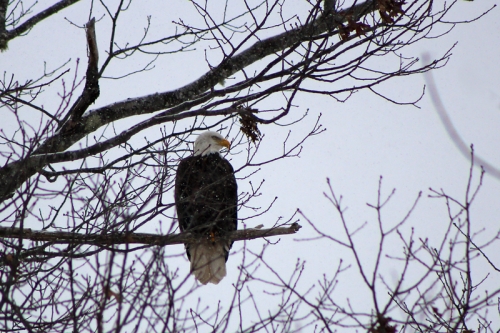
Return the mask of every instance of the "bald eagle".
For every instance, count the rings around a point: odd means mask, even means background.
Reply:
[[[218,284],[226,274],[226,263],[232,242],[225,239],[226,232],[237,230],[237,185],[232,165],[218,152],[223,148],[230,148],[230,143],[217,132],[207,131],[198,136],[194,144],[194,155],[181,160],[178,167],[175,185],[175,200],[180,228],[182,232],[188,231],[197,237],[197,242],[192,244],[186,244],[186,251],[191,264],[191,273],[203,284],[211,283]]]

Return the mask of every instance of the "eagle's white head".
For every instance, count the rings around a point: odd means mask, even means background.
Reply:
[[[230,142],[223,137],[223,136],[216,132],[211,131],[207,131],[197,136],[199,137],[195,140],[194,147],[194,155],[197,156],[199,155],[204,156],[213,153],[218,153],[221,149],[225,147],[229,149],[230,147]]]

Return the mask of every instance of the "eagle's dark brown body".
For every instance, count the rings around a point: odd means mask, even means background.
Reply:
[[[193,244],[186,246],[187,255],[191,261],[191,269],[200,282],[204,283],[210,282],[217,283],[226,274],[225,265],[232,242],[223,240],[226,233],[237,229],[237,185],[233,169],[230,163],[218,153],[212,153],[204,156],[198,155],[183,159],[178,166],[175,188],[175,198],[179,223],[181,231],[189,231],[200,237],[200,247],[195,248]],[[209,266],[217,259],[223,259],[223,276],[213,282],[211,278],[216,272],[207,272],[206,282],[203,276],[202,266]],[[221,269],[220,262],[209,269],[215,270]]]

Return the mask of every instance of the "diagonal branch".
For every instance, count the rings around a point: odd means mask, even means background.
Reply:
[[[432,73],[425,73],[424,77],[426,82],[431,100],[448,135],[459,151],[466,159],[470,159],[470,148],[464,141],[454,126],[442,101],[434,80]],[[485,169],[487,173],[500,180],[500,170],[495,166],[484,159],[475,155],[474,157],[477,161],[476,165],[478,165]],[[428,62],[429,55],[425,54],[424,57],[424,61]]]
[[[294,46],[299,43],[307,41],[320,34],[330,30],[341,22],[345,22],[348,18],[352,20],[357,20],[361,17],[375,10],[375,0],[370,0],[333,14],[322,16],[306,25],[295,28],[280,34],[257,42],[243,52],[225,59],[222,63],[193,82],[176,90],[144,96],[136,98],[132,98],[93,110],[83,116],[77,132],[73,131],[71,139],[67,141],[67,148],[85,136],[91,131],[117,120],[136,115],[146,114],[177,106],[199,98],[197,105],[201,101],[205,101],[213,88],[220,82],[265,57]],[[179,113],[188,109],[193,106],[186,105],[182,108],[177,108],[168,113],[171,115]],[[45,150],[45,146],[40,149]],[[212,93],[211,97],[215,97]]]
[[[287,31],[283,33],[257,42],[239,54],[226,58],[222,63],[193,82],[176,90],[134,98],[93,110],[83,117],[82,121],[86,123],[97,118],[101,120],[101,126],[116,120],[135,115],[151,113],[175,106],[197,98],[203,98],[203,94],[210,91],[219,83],[245,68],[266,57],[294,46],[300,43],[308,41],[322,33],[327,32],[340,23],[349,20],[357,21],[361,17],[375,10],[375,0],[370,0],[333,14],[319,17],[308,24]],[[175,112],[183,112],[183,108]]]
[[[376,10],[375,0],[368,0],[351,8],[323,15],[307,24],[295,28],[278,35],[257,42],[241,53],[228,57],[219,65],[190,84],[175,90],[131,99],[106,106],[89,112],[85,116],[80,113],[83,108],[77,108],[81,111],[70,111],[69,120],[65,122],[56,134],[45,142],[30,156],[22,160],[13,162],[0,169],[0,202],[12,196],[12,193],[30,177],[39,172],[46,165],[39,157],[44,154],[62,152],[93,131],[114,121],[135,115],[146,114],[174,107],[176,108],[164,112],[166,116],[173,116],[185,111],[194,106],[215,96],[212,90],[219,82],[263,58],[312,39],[322,33],[326,32],[330,35],[338,34],[331,29],[347,19],[356,21],[361,17]],[[87,82],[92,78],[88,75]],[[89,58],[89,68],[92,62]],[[34,157],[36,161],[30,161]]]

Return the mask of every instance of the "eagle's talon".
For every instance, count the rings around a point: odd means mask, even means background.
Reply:
[[[210,241],[213,243],[215,243],[215,237],[216,237],[214,232],[212,230],[209,234]]]

